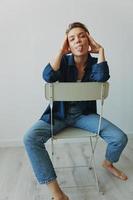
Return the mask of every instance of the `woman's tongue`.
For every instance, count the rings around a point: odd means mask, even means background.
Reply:
[[[83,50],[83,46],[81,45],[77,47],[76,46],[77,51],[82,51]]]

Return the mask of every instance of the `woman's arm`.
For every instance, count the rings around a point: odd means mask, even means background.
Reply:
[[[61,76],[61,68],[64,67],[65,64],[64,61],[65,58],[62,56],[70,52],[69,49],[67,38],[67,36],[65,36],[65,37],[62,44],[60,49],[58,53],[53,60],[54,61],[50,61],[44,69],[43,74],[43,79],[48,82],[54,82],[59,80]]]
[[[58,71],[60,68],[60,66],[63,54],[62,51],[59,51],[58,53],[53,60],[54,61],[50,61],[50,64],[52,68],[54,71]]]
[[[89,51],[90,53],[94,53],[98,54],[98,58],[95,64],[93,64],[92,68],[92,72],[91,77],[92,81],[97,81],[102,82],[107,81],[110,77],[109,72],[109,68],[105,57],[104,48],[99,44],[87,33],[89,42]]]
[[[97,61],[96,63],[92,65],[91,73],[90,78],[91,76],[91,81],[102,82],[106,82],[110,77],[109,73],[109,69],[107,61],[105,61],[98,63]]]
[[[60,49],[58,53],[54,59],[52,59],[54,60],[50,62],[51,65],[54,71],[58,71],[60,69],[60,65],[62,57],[64,54],[70,53],[69,48],[67,36],[66,34]]]
[[[105,57],[104,48],[92,38],[92,36],[87,33],[88,38],[89,42],[89,47],[90,47],[89,51],[90,53],[94,53],[98,54],[98,63],[104,62],[106,60]]]
[[[105,60],[104,48],[102,47],[99,48],[98,62],[99,63],[106,61]]]

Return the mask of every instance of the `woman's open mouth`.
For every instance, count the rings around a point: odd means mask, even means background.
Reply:
[[[83,50],[83,46],[81,45],[77,46],[75,49],[78,51],[82,51]]]

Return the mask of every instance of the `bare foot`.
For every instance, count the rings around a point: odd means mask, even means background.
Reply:
[[[66,196],[67,197],[59,198],[61,197],[57,198],[52,197],[52,200],[68,200],[70,199]]]
[[[113,166],[114,165],[105,160],[102,164],[102,166],[110,172],[115,176],[120,179],[125,181],[126,180],[129,178],[121,171],[115,167]]]
[[[58,196],[52,197],[52,200],[69,200],[68,196],[66,196],[63,192],[62,196]]]

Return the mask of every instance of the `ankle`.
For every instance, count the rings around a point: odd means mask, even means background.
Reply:
[[[113,165],[110,161],[106,160],[104,160],[102,164],[102,166],[107,167],[113,167]]]
[[[63,192],[61,191],[57,191],[59,192],[55,192],[53,195],[54,199],[59,199],[59,200],[63,198],[64,196]]]
[[[69,199],[62,191],[62,195],[61,193],[59,194],[55,194],[53,199],[56,200],[69,200]]]

